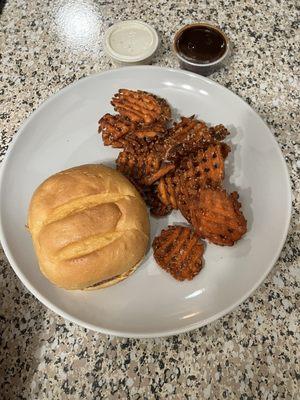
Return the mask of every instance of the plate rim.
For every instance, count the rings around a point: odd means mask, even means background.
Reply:
[[[149,338],[166,337],[188,332],[209,324],[217,320],[236,309],[240,305],[258,289],[271,271],[279,257],[286,241],[290,224],[292,211],[292,192],[290,176],[286,162],[278,142],[267,124],[255,110],[242,98],[224,86],[206,77],[185,70],[167,67],[155,66],[148,66],[133,66],[110,69],[86,76],[75,81],[52,94],[40,104],[37,107],[25,120],[20,126],[17,133],[13,136],[5,155],[1,163],[0,172],[0,237],[3,250],[11,267],[14,271],[24,286],[45,306],[52,311],[65,319],[82,327],[88,329],[108,335],[127,338]],[[201,321],[175,329],[148,333],[144,332],[137,333],[126,331],[120,331],[103,328],[93,324],[83,321],[58,307],[49,300],[37,289],[32,285],[18,266],[5,238],[3,225],[1,216],[3,215],[1,198],[3,198],[3,183],[8,161],[18,139],[31,121],[40,111],[62,94],[76,86],[80,81],[94,79],[99,76],[117,73],[121,69],[126,72],[126,70],[149,70],[149,68],[153,70],[163,70],[167,72],[183,74],[203,81],[220,89],[224,90],[237,98],[253,113],[258,117],[268,131],[270,138],[275,145],[276,150],[282,163],[288,188],[289,189],[286,194],[288,203],[287,216],[282,239],[277,251],[265,272],[246,293],[235,302],[223,310]]]

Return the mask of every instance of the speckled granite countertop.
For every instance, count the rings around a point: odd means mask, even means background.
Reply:
[[[88,331],[62,319],[47,309],[32,296],[18,280],[2,252],[0,288],[0,399],[7,399],[192,399],[299,399],[299,363],[299,277],[299,104],[297,100],[297,41],[296,37],[297,19],[296,2],[291,0],[195,1],[89,1],[65,0],[52,2],[11,0],[5,5],[1,18],[0,114],[1,120],[1,156],[5,153],[10,140],[26,117],[53,93],[79,78],[113,67],[103,52],[101,39],[106,28],[116,20],[141,19],[153,25],[160,33],[161,45],[154,63],[158,65],[178,66],[170,50],[171,38],[177,28],[190,21],[211,20],[225,29],[234,44],[234,55],[230,66],[210,77],[226,86],[246,100],[268,123],[277,139],[288,163],[294,194],[294,211],[288,238],[279,260],[262,286],[245,302],[233,312],[214,323],[190,333],[168,338],[135,340],[114,338]]]

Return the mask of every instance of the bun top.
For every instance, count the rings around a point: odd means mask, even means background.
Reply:
[[[69,169],[55,174],[42,183],[35,192],[31,200],[28,217],[28,225],[39,261],[40,267],[45,276],[56,285],[69,289],[84,289],[114,278],[126,273],[141,261],[146,251],[149,238],[149,221],[146,206],[139,194],[131,183],[119,172],[103,165],[94,165],[90,164]]]

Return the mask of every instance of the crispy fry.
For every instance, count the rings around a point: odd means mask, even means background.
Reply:
[[[177,196],[177,198],[178,208],[185,219],[191,224],[191,202],[196,196],[196,194],[192,195],[191,194],[187,194],[180,192],[179,193]]]
[[[151,152],[153,151],[153,143],[151,139],[149,142],[148,138],[140,138],[135,135],[136,134],[132,134],[127,136],[124,140],[124,150],[128,151],[132,153],[136,156],[138,155],[143,156],[147,155]]]
[[[158,122],[148,126],[133,123],[127,118],[121,115],[113,115],[106,113],[99,121],[99,125],[98,132],[102,133],[102,137],[104,145],[110,145],[113,147],[119,148],[126,147],[127,142],[136,135],[137,139],[141,139],[148,143],[157,140],[157,138],[165,133],[166,129],[164,123]]]
[[[224,160],[226,159],[231,150],[230,146],[227,144],[223,142],[222,142],[220,143],[219,144],[221,153]]]
[[[158,217],[162,217],[167,215],[172,211],[172,207],[170,205],[166,205],[161,202],[157,192],[157,188],[156,184],[151,186],[144,186],[142,195],[146,203],[150,208],[150,211],[153,216]]]
[[[132,122],[125,118],[119,115],[113,115],[106,113],[99,121],[99,128],[97,132],[102,133],[102,137],[104,145],[111,145],[114,147],[123,147],[121,138],[122,138],[131,132],[135,131],[135,126]]]
[[[142,157],[135,156],[131,153],[127,151],[121,151],[116,161],[117,169],[125,175],[134,185],[144,199],[146,203],[150,208],[151,214],[158,217],[164,216],[168,214],[172,211],[172,206],[164,204],[159,198],[157,189],[157,185],[145,185],[145,172],[151,172],[151,167],[149,170],[149,166],[145,165]]]
[[[166,129],[165,125],[160,122],[158,122],[148,126],[146,125],[142,125],[138,126],[134,132],[135,135],[139,138],[147,138],[148,140],[152,140],[157,138],[165,133]]]
[[[141,194],[154,216],[165,216],[174,209],[179,209],[188,222],[194,227],[195,232],[188,228],[178,226],[170,227],[162,232],[153,242],[154,254],[158,263],[178,280],[191,279],[200,271],[202,263],[203,245],[198,241],[199,237],[204,238],[215,244],[231,246],[246,233],[247,223],[241,211],[237,192],[228,195],[222,188],[224,176],[224,162],[230,151],[230,146],[222,141],[229,135],[229,131],[221,124],[209,128],[204,122],[192,117],[182,117],[180,122],[174,124],[172,128],[166,129],[171,117],[170,107],[165,100],[146,92],[120,89],[111,102],[118,115],[105,114],[99,121],[99,131],[102,135],[104,144],[123,149],[116,161],[117,169],[127,176]]]
[[[181,175],[181,179],[184,184],[192,187],[197,190],[205,186],[217,187],[221,185],[224,178],[224,159],[221,146],[220,144],[215,144],[210,146],[205,150],[200,150],[191,157],[184,159],[181,163],[179,172]]]
[[[175,165],[170,163],[169,163],[162,166],[161,167],[157,172],[153,173],[150,177],[145,179],[145,183],[148,185],[151,185],[167,174],[171,171],[175,169]]]
[[[185,206],[186,201],[185,200],[192,196],[197,195],[201,187],[211,186],[212,187],[220,187],[224,177],[224,160],[222,152],[221,144],[215,144],[210,146],[205,150],[200,150],[189,158],[183,159],[179,167],[174,173],[168,174],[159,180],[158,189],[159,196],[162,202],[167,205],[171,205],[175,210],[179,207],[186,218],[188,215],[188,211]]]
[[[174,174],[167,174],[167,175],[163,177],[159,180],[158,187],[158,193],[159,197],[164,204],[167,205],[171,205],[173,209],[177,209],[178,207],[177,196],[178,180]]]
[[[220,124],[210,128],[209,129],[212,136],[215,140],[220,141],[224,140],[230,133],[224,126],[225,125]]]
[[[193,117],[188,118],[182,117],[180,122],[175,124],[169,132],[168,136],[160,139],[155,146],[156,151],[165,159],[175,161],[180,159],[195,151],[208,145],[214,141],[209,130],[205,123],[196,119]]]
[[[156,217],[162,217],[168,215],[172,211],[172,207],[161,202],[160,198],[158,196],[157,189],[157,185],[153,185],[149,186],[144,185],[137,179],[132,178],[130,175],[126,175],[127,177],[135,187],[143,198],[146,204],[150,209],[151,214]]]
[[[197,194],[198,190],[194,190],[191,192],[189,187],[185,185],[184,178],[182,175],[176,173],[176,170],[174,173],[168,174],[164,177],[160,179],[157,187],[159,199],[167,206],[170,206],[174,209],[179,209],[184,217],[190,222],[190,198]]]
[[[139,154],[126,150],[123,150],[119,155],[116,161],[117,165],[117,169],[119,170],[127,176],[139,181],[143,185],[151,185],[176,167],[172,163],[165,164],[152,152],[142,152]]]
[[[136,172],[135,168],[136,164],[136,160],[130,153],[126,151],[121,151],[123,152],[120,152],[116,161],[117,169],[130,179],[134,179],[138,181],[139,177]]]
[[[246,220],[240,209],[241,205],[238,200],[238,195],[236,191],[228,195],[225,190],[220,189],[216,190],[209,188],[200,190],[199,195],[190,200],[189,210],[191,222],[195,230],[202,238],[206,238],[214,244],[231,246],[245,234],[247,226]]]
[[[171,111],[169,106],[165,100],[154,95],[140,90],[136,91],[125,89],[120,89],[118,93],[114,95],[111,103],[114,107],[115,111],[126,117],[131,121],[135,123],[141,123],[149,125],[159,120],[165,122],[169,120],[171,116]]]
[[[199,236],[188,227],[178,226],[169,226],[168,229],[162,230],[161,234],[153,240],[153,245],[154,255],[155,259],[162,269],[166,270],[168,272],[176,279],[180,281],[193,279],[198,274],[202,268],[202,258],[204,250],[203,244],[199,242]]]

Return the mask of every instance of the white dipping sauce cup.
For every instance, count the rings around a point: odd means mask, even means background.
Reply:
[[[107,54],[116,65],[127,65],[148,64],[153,57],[159,43],[159,39],[156,31],[149,25],[141,21],[135,20],[131,20],[118,23],[110,27],[106,32],[104,38],[104,48]]]

